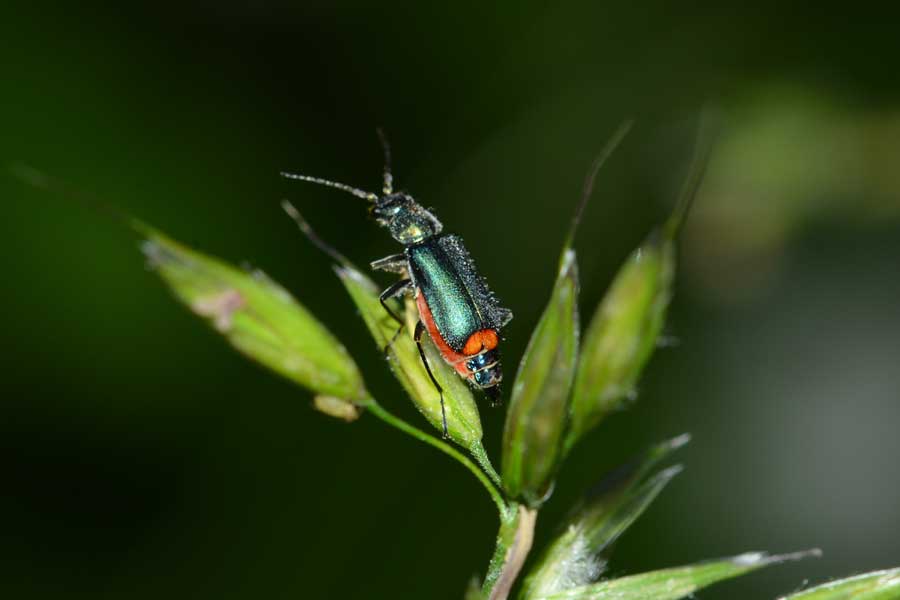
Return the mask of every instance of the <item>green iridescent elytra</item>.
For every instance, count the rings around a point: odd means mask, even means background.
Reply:
[[[478,273],[470,256],[459,237],[454,235],[439,235],[428,239],[422,243],[407,247],[404,252],[408,260],[413,283],[424,296],[436,326],[445,342],[455,351],[460,352],[473,332],[485,329],[501,329],[510,319],[512,315],[507,309],[501,307]]]

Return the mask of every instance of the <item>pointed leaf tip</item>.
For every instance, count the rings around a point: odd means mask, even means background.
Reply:
[[[780,597],[779,600],[895,600],[900,599],[900,568],[881,570],[833,581],[793,594]]]
[[[687,566],[671,568],[608,580],[589,585],[576,587],[556,593],[540,597],[540,600],[643,600],[649,598],[656,600],[677,600],[690,596],[699,590],[721,581],[739,576],[761,568],[816,555],[814,551],[772,556],[757,552],[744,554],[728,558],[703,562]]]
[[[691,441],[692,437],[690,433],[683,433],[671,439],[664,443],[668,449],[674,450],[682,447],[686,445]]]
[[[595,157],[583,183],[582,196],[572,220],[564,244],[565,249],[572,248],[577,230],[588,202],[593,192],[596,177],[603,166],[631,129],[634,123],[633,119],[627,119],[620,124],[606,143],[600,154]]]

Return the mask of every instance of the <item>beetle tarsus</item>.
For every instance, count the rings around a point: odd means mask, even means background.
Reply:
[[[379,270],[403,274],[406,273],[408,266],[408,258],[403,254],[395,254],[371,262],[370,267],[374,270]]]

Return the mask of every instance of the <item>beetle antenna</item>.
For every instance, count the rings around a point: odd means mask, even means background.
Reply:
[[[594,160],[589,170],[584,182],[581,200],[571,223],[566,242],[565,247],[568,248],[574,243],[575,233],[580,222],[584,211],[593,191],[595,180],[599,171],[630,130],[634,123],[633,119],[627,119],[620,124],[606,144],[601,152]]]
[[[326,254],[336,262],[344,266],[351,266],[351,262],[333,247],[320,238],[302,215],[287,199],[281,201],[282,208],[298,227],[311,243]]]
[[[375,193],[366,192],[348,185],[320,178],[299,174],[285,172],[281,172],[280,175],[285,178],[299,180],[314,183],[341,190],[352,194],[360,198],[374,202],[378,201],[378,197]]]
[[[383,181],[383,194],[388,195],[392,193],[392,188],[393,180],[391,162],[391,152],[389,142],[383,129],[380,127],[376,129],[383,151],[384,158]]]

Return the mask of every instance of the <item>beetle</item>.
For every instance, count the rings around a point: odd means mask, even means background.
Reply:
[[[474,387],[480,389],[495,403],[499,399],[502,374],[499,349],[501,329],[513,318],[512,312],[501,304],[477,270],[473,260],[459,236],[443,233],[443,226],[433,213],[422,206],[408,193],[394,191],[389,146],[379,130],[385,156],[382,195],[367,192],[348,185],[305,175],[282,172],[284,178],[309,182],[342,190],[370,202],[369,212],[378,224],[386,228],[394,239],[404,246],[403,252],[374,261],[370,265],[373,269],[400,274],[401,278],[381,293],[380,302],[390,316],[400,324],[396,335],[404,328],[404,320],[387,305],[389,300],[411,294],[415,300],[419,315],[414,334],[420,357],[433,384],[440,394],[443,433],[446,438],[448,433],[442,389],[433,374],[421,342],[423,333],[429,334],[443,359]],[[284,207],[314,242],[327,251],[334,252],[316,238],[297,212],[288,204]]]

